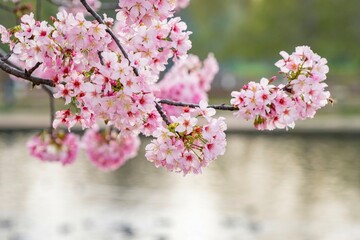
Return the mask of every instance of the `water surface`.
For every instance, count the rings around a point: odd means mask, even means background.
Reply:
[[[154,240],[319,240],[360,240],[360,136],[334,135],[298,135],[294,136],[246,135],[229,135],[227,153],[207,168],[202,175],[185,177],[156,168],[144,159],[143,149],[137,158],[130,161],[122,168],[115,172],[105,173],[98,170],[89,163],[83,152],[74,165],[65,168],[55,164],[47,164],[32,158],[28,155],[24,146],[30,134],[0,134],[0,239],[19,240],[59,240],[66,239],[77,240],[100,239],[109,240],[117,239]]]

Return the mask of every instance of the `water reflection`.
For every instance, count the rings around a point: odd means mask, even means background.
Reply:
[[[191,176],[183,177],[154,168],[151,163],[144,160],[144,152],[140,153],[138,158],[129,162],[121,169],[113,173],[104,173],[97,170],[89,164],[83,154],[74,166],[65,168],[52,164],[45,164],[28,157],[24,147],[28,135],[7,135],[1,134],[0,142],[0,239],[42,240],[53,239],[103,239],[110,240],[114,239],[193,240],[246,239],[273,240],[285,239],[298,240],[358,240],[360,236],[360,137],[343,135],[329,136],[247,136],[231,135],[228,139],[227,154],[212,165],[200,176]]]

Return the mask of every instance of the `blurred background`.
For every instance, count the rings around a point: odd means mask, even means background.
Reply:
[[[93,167],[82,153],[74,165],[64,168],[58,165],[39,162],[28,155],[25,145],[30,136],[48,125],[48,99],[44,92],[17,81],[11,81],[5,73],[0,72],[0,240],[94,239],[213,240],[223,239],[260,240],[360,240],[360,55],[360,1],[356,0],[241,0],[226,0],[220,1],[194,0],[180,14],[192,32],[191,38],[193,45],[191,52],[204,59],[210,51],[214,53],[221,67],[209,94],[211,103],[228,103],[231,90],[237,90],[248,82],[275,75],[277,70],[274,64],[281,57],[277,54],[282,50],[292,53],[297,45],[309,45],[316,53],[328,59],[330,70],[327,82],[336,104],[320,109],[314,119],[297,123],[295,130],[279,130],[271,132],[258,132],[253,130],[250,123],[239,121],[227,115],[229,124],[227,152],[200,175],[185,177],[156,168],[144,158],[144,146],[150,139],[142,139],[143,144],[137,158],[131,160],[122,168],[112,173],[103,173]],[[15,18],[0,7],[0,23],[8,27],[15,25]],[[42,15],[44,20],[56,13],[57,7],[43,0]],[[101,10],[112,16],[113,10]],[[102,1],[108,4],[115,1]]]

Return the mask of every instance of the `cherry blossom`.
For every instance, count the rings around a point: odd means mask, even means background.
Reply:
[[[190,1],[191,0],[177,0],[176,5],[177,6],[176,9],[181,9],[185,8],[189,5]]]
[[[189,55],[188,58],[178,61],[165,75],[163,79],[157,84],[158,89],[155,93],[155,96],[161,99],[166,99],[181,102],[198,104],[202,100],[208,101],[207,92],[210,90],[211,84],[215,76],[218,72],[219,68],[218,64],[213,54],[209,54],[202,64],[198,57],[194,55]],[[162,106],[163,108],[168,115],[178,116],[182,112],[181,108],[169,105]]]
[[[27,143],[27,147],[31,155],[43,161],[55,162],[59,162],[63,165],[67,165],[71,164],[75,161],[79,148],[78,144],[79,138],[75,134],[69,133],[65,133],[61,131],[57,131],[52,134],[47,132],[48,131],[44,131],[39,134],[31,138]]]
[[[263,78],[260,83],[251,82],[243,87],[240,91],[233,91],[230,103],[240,109],[233,115],[248,120],[252,119],[256,128],[260,130],[266,129],[271,130],[278,128],[293,128],[296,121],[300,119],[313,118],[317,110],[323,107],[327,104],[331,94],[325,90],[327,84],[323,83],[329,70],[326,59],[322,58],[316,54],[307,46],[303,46],[296,48],[294,53],[290,55],[283,51],[279,53],[283,58],[275,64],[285,76],[287,80],[287,84],[278,86],[270,85],[268,79]]]
[[[51,0],[60,5],[59,10],[60,12],[64,10],[70,13],[76,13],[81,12],[85,14],[87,14],[86,10],[79,0],[59,0],[61,1],[55,0]],[[88,4],[95,10],[99,10],[101,7],[101,1],[97,0],[87,0]]]
[[[121,134],[114,130],[101,131],[97,129],[88,129],[85,133],[82,139],[83,146],[90,160],[95,166],[104,171],[115,170],[122,166],[125,162],[132,158],[136,156],[140,145],[140,140],[138,136],[133,134],[127,135]]]
[[[18,39],[10,43],[14,53],[12,58],[23,63],[24,68],[30,69],[38,63],[42,63],[34,73],[39,76],[53,79],[56,84],[53,97],[65,99],[65,105],[71,105],[65,117],[61,111],[57,114],[54,126],[56,127],[60,124],[65,124],[69,129],[78,121],[84,128],[92,127],[96,120],[108,121],[120,130],[137,133],[142,132],[148,136],[160,123],[160,118],[155,122],[153,117],[160,115],[154,114],[156,110],[154,105],[155,97],[151,90],[155,75],[147,66],[147,59],[142,57],[141,53],[129,52],[130,59],[140,71],[140,75],[136,76],[128,60],[116,52],[111,50],[111,38],[105,31],[107,26],[94,22],[87,21],[81,12],[74,15],[62,11],[53,20],[53,26],[43,22],[35,22],[33,14],[25,15],[21,18],[21,24],[19,30],[9,33]],[[45,34],[48,38],[42,38]],[[87,121],[89,115],[91,120]],[[151,119],[150,124],[147,119]]]
[[[197,174],[202,172],[202,168],[207,166],[220,155],[223,155],[225,151],[226,141],[225,135],[226,125],[223,117],[215,118],[208,116],[204,119],[205,113],[199,108],[191,109],[185,108],[184,113],[177,117],[172,117],[172,123],[166,127],[159,127],[154,134],[155,139],[150,142],[146,147],[146,157],[149,161],[154,163],[156,167],[163,167],[170,171],[181,172],[185,175],[191,173]],[[211,112],[216,110],[210,110]]]
[[[120,9],[118,11],[117,16],[117,20],[125,18],[128,25],[134,24],[151,24],[152,19],[159,20],[161,21],[173,16],[174,10],[176,6],[176,1],[168,0],[126,0],[124,1],[119,1],[119,5]]]

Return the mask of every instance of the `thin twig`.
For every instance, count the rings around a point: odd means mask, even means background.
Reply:
[[[155,105],[157,110],[164,121],[167,125],[170,125],[171,123],[164,112],[162,108],[159,104],[159,103],[155,101]]]
[[[102,52],[98,51],[98,55],[100,60],[101,65],[104,65],[104,60],[102,56]]]
[[[50,116],[50,121],[49,132],[52,136],[53,130],[53,124],[55,117],[55,104],[52,90],[48,88],[49,87],[43,85],[42,87],[44,90],[44,91],[48,93],[49,97]]]
[[[198,108],[199,106],[198,104],[194,104],[178,102],[173,101],[169,100],[159,100],[158,103],[163,104],[182,107]],[[217,110],[230,111],[237,111],[240,109],[238,108],[233,106],[222,104],[220,105],[208,105],[208,108],[213,108]]]
[[[0,49],[0,60],[5,61],[6,61],[10,58],[13,53],[13,51],[11,51],[5,55],[5,52],[2,51],[2,49]]]
[[[129,63],[131,62],[128,55],[123,47],[120,42],[120,41],[113,32],[104,22],[100,15],[92,9],[92,7],[88,4],[86,0],[80,0],[80,1],[89,13],[101,24],[105,25],[106,27],[106,31],[112,38],[114,40],[116,44],[119,48],[124,57],[129,61]],[[136,76],[139,76],[139,73],[137,68],[133,67],[133,71]]]
[[[45,79],[37,77],[29,76],[24,72],[14,67],[2,60],[0,60],[0,68],[7,73],[23,79],[27,80],[31,82],[35,85],[42,85],[40,84],[46,85],[51,87],[55,87],[55,83],[51,80],[49,79]]]
[[[29,70],[25,69],[25,75],[29,77],[33,74],[32,73],[43,63],[37,62],[34,67],[33,67]]]
[[[24,71],[21,68],[14,64],[10,61],[9,60],[10,56],[11,58],[12,52],[12,51],[6,54],[1,48],[0,50],[0,60],[4,62],[10,66],[20,71]]]

